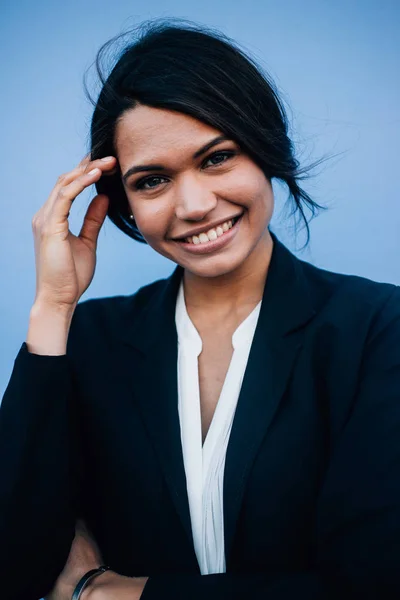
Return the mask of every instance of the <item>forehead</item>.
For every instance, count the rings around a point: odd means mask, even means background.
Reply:
[[[122,115],[117,124],[115,134],[115,147],[120,160],[126,157],[130,160],[139,160],[144,162],[148,159],[165,156],[166,151],[168,155],[178,152],[184,154],[192,154],[200,147],[215,137],[222,134],[222,132],[188,115],[170,110],[140,105],[127,111]]]

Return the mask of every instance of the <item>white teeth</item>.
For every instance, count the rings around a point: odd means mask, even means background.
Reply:
[[[204,231],[198,235],[194,235],[185,239],[186,242],[195,244],[196,245],[200,243],[206,243],[214,240],[221,236],[233,226],[233,220],[229,220],[224,223],[216,227],[211,229],[205,233]]]

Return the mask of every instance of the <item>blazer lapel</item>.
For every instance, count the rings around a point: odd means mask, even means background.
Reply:
[[[226,563],[228,567],[238,517],[248,476],[254,459],[282,398],[297,356],[302,345],[303,327],[316,312],[311,304],[300,261],[272,235],[274,245],[263,297],[262,305],[236,410],[226,456],[224,479],[224,522]],[[156,451],[173,501],[188,538],[187,558],[189,567],[200,572],[194,550],[182,449],[178,408],[177,367],[177,335],[175,323],[176,298],[184,269],[178,266],[167,280],[157,283],[159,287],[142,310],[135,310],[125,317],[134,324],[118,334],[125,344],[135,352],[135,356],[121,351],[121,360],[135,394],[144,423]]]
[[[160,288],[150,299],[142,314],[132,314],[133,328],[127,329],[122,335],[124,342],[140,352],[139,361],[137,355],[133,358],[130,353],[126,359],[126,351],[124,358],[130,365],[127,369],[131,387],[135,389],[135,397],[148,433],[157,454],[171,497],[188,539],[188,547],[181,552],[189,561],[189,566],[199,571],[194,549],[182,449],[178,405],[177,372],[177,335],[175,323],[175,311],[176,299],[183,271],[182,267],[177,267],[169,278],[159,284]]]
[[[274,246],[264,291],[260,313],[236,409],[226,456],[224,479],[224,518],[226,563],[228,567],[236,527],[248,475],[255,457],[282,398],[297,356],[302,345],[303,331],[302,327],[311,319],[316,312],[311,304],[300,261],[285,248],[272,233]]]

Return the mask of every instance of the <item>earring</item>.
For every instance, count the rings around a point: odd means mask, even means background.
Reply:
[[[132,220],[134,220],[134,217],[132,213],[130,216],[129,214],[129,218]]]

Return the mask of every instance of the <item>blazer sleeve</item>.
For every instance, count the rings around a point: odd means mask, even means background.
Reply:
[[[72,462],[71,433],[71,416],[68,398],[73,393],[67,355],[55,356],[46,356],[30,353],[24,341],[15,360],[11,376],[0,408],[0,596],[5,600],[20,599],[35,600],[49,593],[66,562],[75,532],[76,510],[76,479]]]
[[[311,600],[344,599],[383,600],[400,599],[400,288],[396,287],[376,315],[366,343],[359,383],[351,414],[346,425],[335,444],[330,463],[318,500],[316,524],[316,560],[308,572],[284,573],[274,576],[267,574],[218,574],[205,576],[184,574],[149,576],[141,600],[173,599],[178,600],[254,600],[291,600],[296,597]]]

